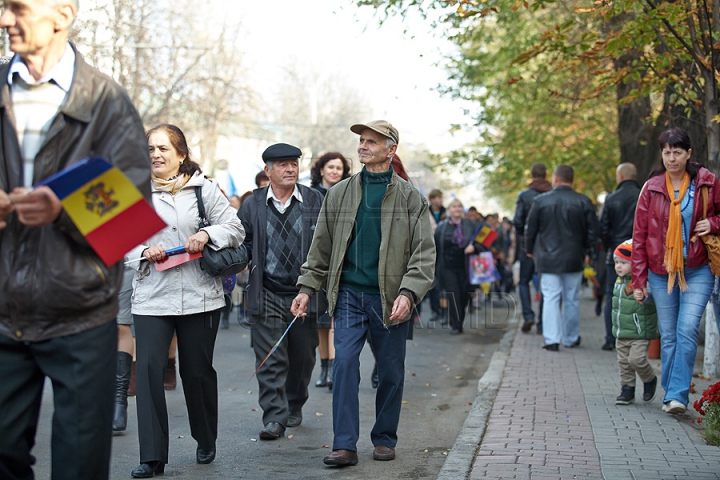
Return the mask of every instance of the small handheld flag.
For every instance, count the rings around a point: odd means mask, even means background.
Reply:
[[[297,320],[298,316],[295,316],[279,340],[275,344],[251,376],[248,381],[250,381],[257,373],[267,360],[277,349],[279,345],[283,340],[296,320]]]
[[[160,272],[182,264],[195,259],[202,257],[202,252],[197,252],[192,254],[183,252],[169,256],[165,258],[161,261],[155,263],[156,271]]]
[[[107,266],[115,264],[130,250],[164,228],[166,224],[155,212],[132,182],[118,169],[102,158],[96,157],[89,157],[39,183],[35,187],[45,185],[52,189],[60,200],[64,209],[95,252]]]
[[[192,254],[186,253],[184,245],[165,250],[166,257],[161,261],[155,263],[156,271],[160,272],[184,263],[202,256],[202,252],[197,252]],[[126,266],[134,262],[147,261],[146,257],[141,257],[139,258],[127,261],[123,264]]]
[[[485,224],[481,224],[475,232],[474,237],[474,241],[478,243],[482,244],[489,249],[493,243],[498,236],[498,233],[492,229],[489,225]]]

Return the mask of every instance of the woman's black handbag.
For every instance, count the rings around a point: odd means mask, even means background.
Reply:
[[[201,259],[199,259],[201,268],[214,277],[225,277],[239,273],[247,267],[248,261],[248,254],[245,246],[242,244],[237,247],[229,247],[218,250],[214,250],[206,245],[203,250]],[[195,191],[200,219],[199,229],[210,225],[207,218],[202,198],[202,187],[197,186]]]

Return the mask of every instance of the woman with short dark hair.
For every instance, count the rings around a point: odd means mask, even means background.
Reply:
[[[316,160],[311,169],[311,187],[317,190],[324,196],[331,187],[350,176],[350,166],[348,161],[340,152],[327,152]],[[332,391],[332,374],[333,362],[335,357],[332,319],[326,312],[318,318],[318,330],[319,338],[318,351],[321,362],[321,370],[320,377],[316,382],[315,387],[327,387]]]

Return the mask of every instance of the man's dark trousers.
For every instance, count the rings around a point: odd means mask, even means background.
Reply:
[[[522,308],[523,320],[534,320],[535,316],[532,308],[530,286],[535,268],[533,259],[528,257],[523,249],[519,249],[518,257],[520,264],[520,268],[518,290]]]
[[[53,388],[54,410],[52,424],[52,480],[100,480],[109,478],[117,343],[117,328],[115,320],[98,327],[76,334],[33,343],[18,342],[0,334],[0,432],[0,479],[7,480],[34,478],[31,466],[34,462],[30,452],[34,445],[45,377],[51,378]]]
[[[307,316],[298,318],[279,347],[267,360],[257,374],[259,389],[259,403],[263,411],[263,424],[266,425],[270,422],[277,422],[286,428],[289,412],[300,412],[308,397],[308,387],[316,361],[315,352],[319,342],[317,326],[317,315],[309,314]],[[251,334],[256,360],[256,368],[284,333],[293,318],[290,312],[292,301],[297,294],[278,294],[264,291],[266,315],[250,315],[253,325]]]
[[[360,364],[359,357],[369,333],[378,367],[379,384],[376,393],[376,421],[370,435],[373,445],[395,447],[401,407],[404,383],[406,342],[410,321],[387,327],[383,323],[381,295],[365,294],[341,287],[335,311],[334,324],[336,354],[333,367],[333,429],[334,433],[333,450],[342,449],[357,451],[357,443],[359,436],[359,400]]]
[[[615,345],[615,338],[612,333],[612,301],[614,285],[617,279],[617,275],[614,264],[606,264],[606,280],[604,317],[606,330],[605,343]]]

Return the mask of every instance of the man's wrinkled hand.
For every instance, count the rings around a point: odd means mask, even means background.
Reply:
[[[390,317],[390,321],[399,321],[407,319],[410,315],[411,311],[411,301],[407,296],[403,295],[398,295],[398,296],[394,303]]]
[[[7,193],[1,190],[0,191],[0,229],[4,229],[7,225],[6,218],[11,214],[14,209],[14,205],[11,201]]]
[[[301,317],[306,316],[307,305],[308,305],[310,298],[307,294],[303,293],[299,293],[294,299],[291,306],[291,313],[295,316]]]
[[[18,216],[19,221],[24,225],[32,227],[42,226],[50,224],[56,220],[62,210],[62,204],[53,191],[48,186],[42,186],[34,189],[26,188],[16,188],[10,193],[9,198],[13,205]]]

